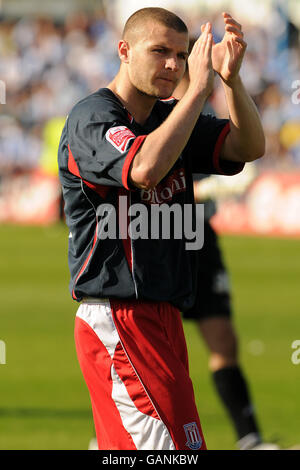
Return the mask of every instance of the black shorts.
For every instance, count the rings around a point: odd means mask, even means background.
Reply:
[[[184,318],[197,320],[219,316],[225,316],[230,317],[231,313],[231,303],[229,281],[228,274],[224,265],[216,234],[209,222],[205,222],[204,229],[204,246],[199,252],[199,261],[196,300],[194,306],[182,314]]]

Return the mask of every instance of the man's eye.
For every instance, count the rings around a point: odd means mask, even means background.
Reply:
[[[162,53],[165,51],[162,49],[157,49],[153,50],[155,52]]]

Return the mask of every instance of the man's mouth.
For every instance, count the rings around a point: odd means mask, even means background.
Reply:
[[[160,80],[163,80],[171,83],[175,83],[173,82],[175,81],[170,79],[159,77]]]

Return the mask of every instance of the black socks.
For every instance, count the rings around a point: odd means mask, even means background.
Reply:
[[[217,391],[233,421],[239,441],[239,447],[242,449],[247,449],[261,442],[261,439],[253,408],[248,390],[247,384],[238,366],[233,366],[224,368],[212,373],[212,375]]]

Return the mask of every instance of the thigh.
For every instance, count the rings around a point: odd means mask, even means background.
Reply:
[[[189,377],[187,351],[182,324],[179,311],[168,303],[134,303],[134,307],[125,308],[115,301],[111,301],[112,311],[123,346],[129,360],[134,366],[135,371],[148,395],[160,420],[164,423],[169,432],[176,449],[184,450],[189,448],[204,449],[205,445],[195,401],[192,383]]]
[[[124,425],[118,407],[113,398],[114,389],[117,384],[114,380],[115,376],[113,365],[113,343],[107,341],[99,334],[99,330],[105,331],[105,322],[101,317],[105,317],[105,309],[101,306],[91,306],[82,304],[78,309],[75,321],[75,343],[78,360],[87,386],[89,390],[93,413],[94,422],[98,445],[99,450],[135,450],[136,446],[130,434]]]
[[[203,337],[211,353],[220,355],[231,359],[235,359],[237,354],[237,339],[235,331],[232,323],[230,319],[226,317],[218,317],[205,318],[199,322],[199,327]]]
[[[182,328],[177,328],[179,312],[157,307],[150,303],[108,301],[100,305],[81,305],[77,315],[75,334],[77,351],[80,364],[91,395],[98,444],[100,449],[128,449],[169,450],[205,447],[194,399],[192,385],[188,375],[186,349]]]

